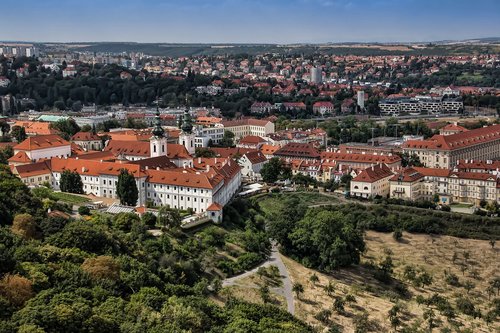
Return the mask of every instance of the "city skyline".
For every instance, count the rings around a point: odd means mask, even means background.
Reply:
[[[272,43],[381,42],[421,42],[495,37],[500,29],[500,3],[493,0],[478,0],[474,2],[400,0],[377,0],[373,1],[357,0],[289,0],[253,1],[231,0],[213,1],[209,0],[169,1],[154,0],[140,1],[126,0],[122,1],[112,0],[104,4],[95,0],[85,2],[53,0],[39,2],[31,0],[22,3],[7,0],[5,6],[14,12],[22,12],[25,23],[19,24],[19,16],[11,15],[0,20],[0,40],[42,42],[102,42],[195,43]],[[47,23],[49,17],[55,18]]]

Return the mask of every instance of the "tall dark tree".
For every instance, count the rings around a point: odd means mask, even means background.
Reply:
[[[122,205],[133,206],[137,205],[138,195],[138,191],[136,183],[134,177],[129,173],[127,169],[121,169],[118,180],[116,191]]]
[[[74,193],[79,194],[83,194],[83,184],[80,175],[75,171],[66,170],[61,174],[60,187],[61,191],[64,192]]]
[[[18,126],[14,126],[13,128],[12,126],[11,134],[16,140],[19,143],[23,141],[27,138],[27,135],[24,127]]]

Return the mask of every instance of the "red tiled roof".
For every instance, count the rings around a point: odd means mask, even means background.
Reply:
[[[239,144],[258,144],[263,142],[267,142],[264,139],[258,136],[249,135],[247,136],[242,138],[239,142]]]
[[[266,155],[273,155],[274,153],[275,152],[280,149],[280,148],[281,147],[272,145],[265,144],[260,147],[260,151]]]
[[[397,155],[383,155],[350,153],[334,152],[322,152],[321,155],[322,160],[333,160],[339,162],[350,162],[373,163],[379,163],[392,164],[401,161],[401,157]]]
[[[424,175],[424,176],[443,177],[448,177],[451,171],[447,169],[434,168],[418,167],[413,167],[416,171]]]
[[[412,168],[407,168],[395,174],[390,180],[391,181],[408,182],[412,182],[416,181],[425,177],[424,175],[420,173],[416,170]]]
[[[217,174],[213,174],[213,178],[209,173],[193,173],[186,171],[181,172],[164,170],[147,170],[148,182],[153,183],[167,185],[179,186],[196,188],[211,189],[215,188],[223,179],[223,177]]]
[[[449,176],[450,178],[455,177],[461,179],[479,180],[490,181],[495,181],[497,180],[496,176],[493,175],[488,173],[468,172],[452,172]]]
[[[221,205],[215,202],[211,204],[207,209],[207,211],[220,211],[224,208]]]
[[[435,135],[431,138],[427,140],[410,140],[403,144],[403,148],[418,149],[454,150],[485,142],[493,141],[497,140],[500,141],[500,124],[499,124],[468,131],[447,136],[439,135]]]
[[[368,168],[364,170],[357,176],[353,179],[353,181],[360,182],[365,182],[372,183],[379,180],[389,177],[393,175],[392,171],[384,164],[379,164]]]
[[[245,154],[245,155],[252,164],[256,164],[266,162],[267,160],[267,158],[259,151],[255,151],[253,152],[249,152]]]
[[[136,165],[128,163],[123,164],[111,162],[104,162],[89,160],[74,159],[70,158],[70,159],[53,158],[50,160],[52,171],[61,173],[66,170],[74,171],[83,176],[115,175],[115,176],[119,175],[121,169],[127,169],[136,178],[147,176],[141,169],[140,165]]]
[[[209,148],[216,153],[218,157],[227,158],[227,157],[231,157],[235,155],[239,155],[241,156],[245,154],[246,153],[253,151],[257,151],[256,149],[246,148],[237,148],[239,147],[233,148],[223,148],[211,147],[213,148]]]
[[[454,131],[463,132],[470,131],[466,128],[455,124],[448,124],[442,128],[441,131]]]
[[[121,154],[132,156],[150,157],[150,143],[146,141],[137,141],[132,144],[130,141],[110,140],[104,151],[110,151],[117,156]],[[167,144],[167,157],[171,159],[187,159],[191,158],[185,147],[183,145],[175,144]]]
[[[460,160],[455,167],[457,169],[461,171],[464,170],[469,170],[473,169],[489,171],[493,171],[499,169],[500,169],[500,161],[494,160],[496,161],[491,161],[469,160]]]
[[[72,136],[72,141],[99,141],[101,140],[99,136],[96,135],[91,132],[79,132]]]
[[[29,163],[31,162],[31,160],[25,152],[26,151],[19,151],[19,152],[7,160],[9,161],[7,162]]]
[[[70,146],[70,143],[57,135],[37,135],[39,136],[30,137],[14,147],[15,150],[20,150],[29,151],[42,149],[59,147],[66,146]]]
[[[29,164],[15,166],[14,168],[17,172],[21,178],[32,177],[34,176],[50,174],[51,172],[50,168],[49,167],[50,161],[44,161],[40,162]]]
[[[289,143],[284,146],[276,151],[274,154],[276,156],[290,157],[305,158],[320,158],[320,154],[318,150],[311,144],[305,143]]]

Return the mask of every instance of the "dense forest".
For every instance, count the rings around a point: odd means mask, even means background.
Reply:
[[[250,304],[227,295],[224,306],[217,305],[213,299],[219,298],[220,280],[211,277],[215,268],[207,257],[219,251],[216,247],[224,244],[224,232],[207,229],[188,235],[176,229],[165,231],[162,236],[154,237],[147,231],[147,225],[151,223],[151,216],[140,219],[134,214],[119,214],[114,216],[98,213],[87,215],[89,211],[82,210],[83,218],[75,220],[56,214],[47,214],[47,208],[57,211],[67,210],[64,204],[58,203],[44,195],[49,189],[40,189],[33,193],[5,166],[0,167],[0,333],[27,332],[33,333],[54,332],[218,332],[312,332],[312,328],[275,306]],[[246,225],[243,212],[252,208],[235,208],[227,214],[238,223]],[[246,232],[237,233],[258,249],[259,241],[251,243],[252,235],[261,233],[255,225]],[[267,251],[265,246],[254,251]],[[246,268],[242,259],[238,266]],[[245,262],[252,264],[247,255]]]

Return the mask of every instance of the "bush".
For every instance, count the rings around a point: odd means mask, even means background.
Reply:
[[[255,253],[246,253],[242,255],[237,259],[237,264],[240,269],[245,271],[250,269],[254,267],[260,263],[263,259],[259,254]]]
[[[80,206],[78,209],[78,213],[83,216],[86,215],[90,215],[90,208],[86,206]]]

